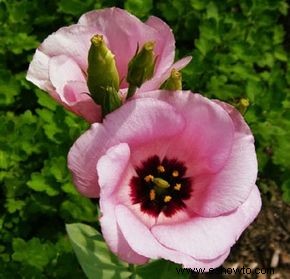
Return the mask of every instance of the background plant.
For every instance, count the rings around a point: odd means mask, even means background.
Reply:
[[[83,278],[83,274],[78,264],[65,231],[65,223],[82,222],[97,227],[97,209],[96,202],[82,197],[75,191],[66,167],[66,155],[74,140],[88,127],[86,123],[65,110],[50,99],[47,95],[25,80],[26,71],[35,49],[44,38],[62,26],[76,22],[81,14],[92,9],[113,6],[125,8],[144,20],[151,14],[161,17],[173,28],[180,57],[184,55],[193,55],[193,62],[183,71],[184,87],[195,92],[200,92],[206,96],[236,103],[241,97],[249,99],[251,104],[245,116],[255,135],[259,162],[259,177],[258,184],[265,194],[270,196],[272,187],[279,187],[285,201],[290,203],[290,74],[289,69],[290,23],[286,16],[288,12],[288,5],[286,0],[228,0],[223,2],[216,0],[153,0],[101,1],[62,0],[58,1],[0,0],[0,132],[0,267],[0,278]]]

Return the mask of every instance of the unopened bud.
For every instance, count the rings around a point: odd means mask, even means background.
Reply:
[[[180,72],[173,68],[171,71],[170,77],[162,84],[160,88],[162,89],[171,90],[182,90],[182,76]]]
[[[117,91],[112,87],[107,87],[105,91],[104,97],[102,105],[102,116],[104,117],[111,112],[119,108],[122,104],[122,103],[119,96]]]
[[[105,43],[102,35],[94,35],[91,40],[91,46],[89,50],[88,59],[88,68],[87,72],[88,76],[87,83],[90,93],[92,97],[97,104],[102,105],[104,97],[106,93],[106,88],[112,88],[118,92],[119,90],[119,77],[115,61],[114,56]]]
[[[121,106],[121,102],[120,98],[118,94],[119,88],[119,77],[115,61],[114,56],[110,50],[105,43],[102,35],[94,35],[91,40],[91,46],[89,50],[88,57],[88,64],[87,75],[88,73],[87,83],[92,99],[99,105],[102,107],[102,111],[103,117],[114,110]]]
[[[135,92],[136,88],[141,86],[144,82],[152,78],[154,72],[156,61],[156,57],[154,53],[154,48],[155,42],[150,41],[145,43],[140,51],[138,53],[138,47],[134,56],[130,61],[128,66],[127,81],[129,84],[129,91],[127,95],[127,98],[131,97]]]
[[[245,98],[241,98],[239,101],[239,102],[236,106],[236,107],[242,115],[244,115],[248,108],[250,104],[249,99]]]

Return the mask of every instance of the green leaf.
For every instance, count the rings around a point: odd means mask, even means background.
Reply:
[[[289,179],[285,181],[282,186],[283,193],[283,197],[284,201],[288,202],[289,204],[290,202],[290,179]]]
[[[94,2],[94,0],[89,0],[85,1],[79,0],[60,0],[58,6],[59,4],[59,10],[65,13],[73,15],[81,15],[82,13],[91,9]]]
[[[48,93],[42,91],[37,89],[35,89],[36,94],[38,98],[38,102],[40,105],[53,111],[56,109],[57,105],[56,101],[48,95]]]
[[[218,9],[215,3],[214,2],[210,2],[207,6],[207,18],[212,18],[216,20],[217,22],[219,19]]]
[[[8,212],[13,213],[20,210],[25,206],[25,202],[20,200],[8,199],[7,200],[6,205],[5,205],[8,211]]]
[[[148,279],[146,278],[155,279],[165,279],[169,278],[171,279],[186,278],[190,278],[190,272],[185,272],[182,274],[178,272],[178,271],[182,269],[181,265],[175,264],[169,261],[163,260],[157,260],[142,266],[138,266],[135,270],[136,274],[136,278],[141,279]]]
[[[207,4],[208,4],[206,0],[190,0],[190,3],[193,8],[197,10],[202,10],[206,8]]]
[[[78,223],[66,225],[66,229],[74,250],[76,254],[80,264],[83,270],[89,279],[106,279],[108,278],[121,279],[129,277],[132,273],[128,269],[128,265],[118,260],[117,257],[110,252],[102,237],[100,233],[90,226]]]
[[[149,14],[153,6],[153,1],[151,0],[127,0],[124,5],[126,10],[139,17],[144,17]]]
[[[55,255],[54,247],[50,244],[44,243],[46,244],[42,244],[38,238],[34,238],[26,242],[23,239],[19,238],[15,238],[13,241],[13,248],[14,252],[12,256],[13,260],[21,262],[32,266],[40,270],[43,270],[43,267],[46,266]]]
[[[56,196],[59,192],[46,177],[39,173],[32,173],[31,178],[31,180],[27,182],[27,185],[32,189],[39,192],[45,192],[50,196]]]

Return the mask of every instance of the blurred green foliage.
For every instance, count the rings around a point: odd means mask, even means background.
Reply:
[[[81,197],[74,189],[66,165],[66,157],[69,149],[74,141],[88,126],[84,121],[66,111],[34,86],[25,80],[26,71],[35,49],[44,38],[62,26],[74,23],[82,13],[97,8],[112,6],[124,7],[132,13],[144,20],[151,14],[161,17],[172,27],[177,41],[178,56],[193,55],[193,62],[183,71],[185,88],[201,93],[209,97],[221,99],[234,104],[241,97],[249,98],[251,104],[245,116],[255,135],[259,164],[259,178],[258,183],[265,193],[274,185],[278,185],[285,201],[290,202],[290,68],[289,58],[290,38],[290,21],[287,17],[288,5],[286,0],[173,0],[147,1],[133,0],[121,1],[113,0],[103,1],[59,0],[44,1],[36,0],[0,0],[0,137],[0,278],[84,278],[65,232],[64,223],[80,222],[95,224],[97,216],[97,209],[95,202]]]

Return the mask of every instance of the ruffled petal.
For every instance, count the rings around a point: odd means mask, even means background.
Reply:
[[[232,211],[241,205],[247,198],[252,190],[257,177],[257,160],[252,136],[248,135],[247,136],[235,138],[231,154],[224,167],[221,171],[216,174],[201,175],[195,178],[193,183],[194,191],[192,198],[187,204],[193,211],[202,216],[212,217]]]
[[[182,264],[184,267],[193,268],[204,268],[206,272],[211,268],[215,268],[222,264],[225,259],[228,255],[229,251],[227,251],[214,259],[210,260],[197,260],[189,255],[177,250],[171,249],[161,244],[155,237],[152,233],[141,221],[137,219],[134,215],[129,209],[122,205],[118,205],[115,210],[116,219],[120,229],[128,243],[131,248],[137,253],[146,257],[153,259],[157,259],[161,258]],[[185,237],[180,239],[186,239]],[[185,242],[179,240],[181,242]]]
[[[91,126],[91,128],[82,135],[74,144],[71,148],[68,155],[68,167],[72,173],[74,183],[80,193],[88,197],[98,197],[100,189],[98,183],[98,177],[96,169],[96,165],[98,160],[106,151],[108,147],[112,146],[116,142],[110,141],[110,136],[101,124],[96,123]]]
[[[60,98],[64,103],[68,104],[72,102],[72,100],[67,100],[64,95],[64,88],[67,83],[73,81],[77,81],[85,84],[86,80],[82,71],[74,60],[65,55],[56,56],[52,57],[49,61],[49,77],[51,82],[54,87]],[[74,95],[75,101],[80,100],[81,96]],[[82,90],[87,90],[83,93],[89,92],[88,91],[87,87],[83,87]]]
[[[26,79],[31,82],[37,86],[41,89],[49,92],[53,91],[53,87],[49,79],[49,70],[48,72],[49,64],[49,57],[38,49],[37,49],[29,66],[29,68],[27,74]]]
[[[92,28],[88,26],[84,26],[77,24],[66,27],[62,27],[54,33],[47,37],[40,46],[39,50],[45,54],[50,58],[56,56],[65,55],[69,57],[75,61],[84,72],[86,72],[88,63],[87,61],[88,51],[91,44],[90,40],[94,34],[99,33],[98,30]]]
[[[157,99],[148,98],[140,100],[138,99],[127,102],[121,108],[106,116],[104,120],[104,126],[110,134],[120,142],[128,143],[130,149],[144,145],[142,144],[152,143],[157,140],[173,136],[180,132],[184,127],[185,123],[181,115],[175,111],[175,107]]]
[[[228,113],[218,105],[206,98],[198,94],[193,94],[189,91],[174,92],[163,90],[158,90],[139,94],[136,98],[149,98],[154,97],[171,105],[182,115],[186,122],[185,128],[168,151],[167,156],[172,158],[176,158],[185,162],[188,169],[187,176],[194,177],[199,174],[206,174],[215,173],[223,168],[231,152],[234,138],[234,125]]]
[[[168,248],[180,251],[197,259],[204,260],[214,259],[222,254],[226,253],[237,240],[246,227],[255,219],[261,208],[261,198],[258,188],[255,186],[247,200],[235,211],[233,213],[212,218],[208,218],[193,216],[191,220],[183,223],[177,224],[156,225],[152,229],[152,233],[158,240],[161,243]],[[186,239],[186,241],[182,241],[182,239]]]
[[[252,190],[252,189],[257,177],[257,162],[254,143],[254,139],[250,129],[241,115],[236,109],[229,105],[219,101],[214,101],[227,111],[233,122],[235,130],[233,147],[230,156],[223,169],[218,173],[214,175],[200,176],[195,179],[194,184],[194,193],[192,199],[188,202],[188,206],[195,212],[203,216],[216,216],[234,210],[246,200]]]

